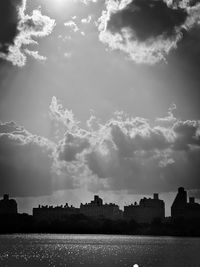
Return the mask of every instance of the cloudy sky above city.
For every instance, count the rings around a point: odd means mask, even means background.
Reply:
[[[179,186],[184,186],[190,194],[200,199],[200,78],[200,1],[195,0],[1,0],[0,5],[0,181],[0,195],[7,193],[18,199],[20,211],[31,212],[32,207],[39,204],[59,204],[67,202],[76,206],[81,202],[89,201],[94,194],[98,194],[108,202],[117,202],[120,206],[139,200],[141,196],[159,192],[169,207]]]

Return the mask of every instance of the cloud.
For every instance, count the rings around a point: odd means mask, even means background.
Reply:
[[[69,21],[64,23],[64,26],[69,27],[75,32],[79,31],[79,29],[76,23],[72,20]]]
[[[175,49],[182,38],[185,31],[187,31],[199,24],[199,16],[200,4],[189,1],[152,0],[123,0],[121,1],[107,0],[106,5],[106,10],[104,10],[99,20],[99,32],[100,30],[99,40],[108,45],[111,49],[118,49],[128,54],[131,59],[137,63],[143,63],[154,64],[162,60],[166,61],[166,57],[172,49]]]
[[[58,146],[58,151],[59,159],[61,160],[70,161],[74,161],[78,160],[77,155],[81,153],[88,148],[89,148],[90,144],[88,139],[87,138],[87,137],[82,134],[73,134],[69,132],[68,131],[65,135],[64,139],[62,140]]]
[[[171,117],[167,124],[163,124],[162,117],[151,122],[144,118],[133,118],[122,113],[118,113],[108,121],[103,124],[99,123],[95,117],[89,120],[88,129],[83,129],[70,111],[62,110],[61,105],[56,102],[54,97],[54,118],[64,124],[66,128],[65,138],[61,140],[57,148],[57,158],[62,161],[63,165],[77,164],[79,171],[84,171],[84,175],[91,178],[83,181],[88,182],[88,187],[91,191],[95,182],[95,187],[98,187],[114,191],[125,190],[131,193],[149,194],[155,191],[162,192],[174,191],[180,186],[184,186],[189,189],[200,189],[199,177],[200,173],[198,166],[200,163],[200,122],[190,120],[182,121],[172,116],[174,106],[168,110]],[[91,126],[95,124],[95,129]]]
[[[7,192],[16,197],[33,197],[49,195],[58,190],[68,189],[83,188],[85,182],[88,178],[88,171],[83,162],[77,160],[76,155],[77,153],[81,153],[87,145],[81,137],[66,135],[63,139],[56,143],[51,141],[46,138],[32,134],[23,127],[13,122],[0,122],[0,193],[1,195]],[[68,160],[68,164],[66,164],[66,160]]]
[[[175,118],[174,113],[176,110],[176,105],[174,104],[173,103],[169,109],[168,108],[168,113],[166,117],[162,118],[157,118],[156,121],[157,122],[161,125],[165,126],[169,126],[176,122],[176,116]]]
[[[51,141],[46,138],[32,134],[23,127],[13,122],[0,123],[0,193],[8,192],[16,196],[40,196],[50,194],[54,191],[58,190],[83,188],[89,192],[105,191],[135,193],[140,194],[150,194],[154,192],[165,192],[176,191],[178,186],[183,186],[190,190],[200,190],[199,171],[200,159],[200,120],[181,120],[174,117],[175,105],[169,108],[167,116],[150,121],[146,118],[132,117],[122,112],[116,112],[111,119],[103,123],[93,115],[88,120],[85,124],[78,121],[71,110],[64,109],[57,99],[53,96],[49,113],[50,117],[55,123],[57,130],[55,141]]]
[[[31,51],[27,49],[24,50],[26,54],[31,56],[36,59],[41,61],[45,61],[47,58],[45,56],[39,55],[38,51]]]
[[[89,14],[88,17],[81,19],[81,23],[85,24],[89,24],[91,22],[92,18],[91,14],[90,16]]]
[[[39,55],[37,51],[31,51],[26,47],[29,45],[33,45],[38,44],[35,39],[47,36],[51,33],[55,25],[55,21],[51,19],[47,16],[42,15],[39,10],[33,10],[32,14],[30,15],[25,14],[26,6],[26,0],[15,0],[17,1],[9,0],[2,0],[0,4],[0,21],[1,25],[0,36],[0,57],[9,61],[13,64],[21,67],[25,65],[27,59],[27,55],[33,56],[35,59],[45,60],[45,57]]]
[[[4,123],[0,123],[0,195],[7,192],[15,196],[34,196],[47,195],[52,193],[52,177],[51,172],[52,162],[53,144],[48,140],[42,137],[37,136],[30,133],[22,127],[13,122],[8,122]]]
[[[71,30],[75,33],[79,32],[82,36],[85,36],[85,32],[83,31],[81,31],[80,27],[77,25],[75,21],[71,20],[64,23],[65,28],[66,27],[69,27],[70,29]],[[67,37],[63,38],[63,41],[65,41],[65,39],[70,39],[73,37],[69,36],[65,36]],[[87,23],[88,24],[89,22],[89,20],[86,22],[84,18],[84,22],[80,21],[83,23]],[[71,19],[76,19],[76,16],[75,16]],[[89,18],[85,18],[87,19]]]
[[[173,129],[178,138],[177,139],[173,147],[179,150],[190,150],[190,146],[200,146],[200,122],[198,121],[194,121],[189,120],[185,121],[179,121],[174,124]]]
[[[0,25],[1,23],[0,32],[0,51],[3,52],[8,52],[8,48],[10,44],[14,44],[14,39],[18,33],[18,26],[17,28],[20,19],[19,16],[19,7],[22,5],[23,1],[21,0],[16,1],[10,0],[2,0],[0,3]]]

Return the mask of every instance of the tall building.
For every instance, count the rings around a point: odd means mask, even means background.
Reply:
[[[163,220],[165,216],[165,206],[164,201],[159,199],[159,195],[156,193],[155,193],[153,198],[146,198],[146,197],[140,200],[139,204],[138,205],[136,201],[134,205],[133,204],[124,207],[124,217],[129,220],[134,220],[139,223],[150,223],[155,219],[159,219]]]
[[[45,206],[39,205],[38,208],[33,208],[33,216],[36,221],[48,221],[61,220],[67,216],[73,215],[75,214],[79,214],[79,209],[72,206],[68,206],[68,203],[66,203],[64,207],[63,205],[54,207],[52,206]]]
[[[0,215],[16,215],[17,213],[17,203],[14,199],[10,199],[8,194],[6,194],[2,197],[4,198],[0,200]]]
[[[200,204],[196,203],[195,204],[195,199],[194,197],[190,197],[189,200],[189,202],[187,202],[187,193],[183,187],[179,187],[181,188],[178,188],[178,192],[173,203],[171,207],[171,216],[173,219],[178,218],[192,219],[193,218],[200,218]]]
[[[80,213],[81,213],[89,217],[93,217],[97,218],[100,217],[110,219],[118,219],[122,218],[122,211],[120,210],[118,205],[111,203],[107,204],[103,204],[103,201],[99,196],[95,195],[94,198],[94,200],[89,203],[83,204],[81,202],[80,209]]]
[[[185,188],[182,187],[178,188],[178,192],[173,203],[171,207],[171,217],[175,218],[176,217],[183,217],[184,215],[187,204],[187,192],[183,189]]]

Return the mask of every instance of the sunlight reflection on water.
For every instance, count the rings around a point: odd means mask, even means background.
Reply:
[[[117,236],[95,235],[44,235],[6,235],[0,236],[0,266],[4,267],[21,267],[28,266],[35,267],[58,266],[76,267],[81,266],[94,267],[98,266],[111,267],[119,267],[123,266],[138,267],[190,267],[200,267],[200,255],[199,251],[200,243],[200,238],[179,238],[165,237]]]

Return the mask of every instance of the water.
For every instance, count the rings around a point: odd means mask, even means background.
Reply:
[[[132,267],[136,263],[140,267],[200,267],[200,238],[185,238],[163,237],[126,236],[85,235],[62,235],[53,234],[31,235],[6,235],[0,236],[0,267],[22,267],[26,266],[35,267],[59,266],[74,267],[82,266],[89,267],[103,266],[104,267],[117,267],[128,266]]]

